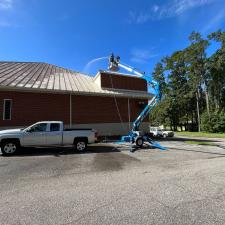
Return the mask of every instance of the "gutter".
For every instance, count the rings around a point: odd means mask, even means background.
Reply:
[[[152,94],[147,93],[149,92],[143,93],[139,93],[134,91],[128,90],[125,91],[120,93],[118,88],[116,91],[111,93],[99,92],[87,92],[77,91],[71,92],[71,90],[60,90],[48,89],[32,88],[16,87],[4,86],[0,86],[0,92],[3,91],[18,91],[32,93],[42,93],[61,94],[82,95],[91,96],[97,96],[112,97],[117,96],[115,97],[128,98],[133,98],[146,99],[150,99],[152,98]],[[129,92],[129,94],[127,93],[124,92]]]

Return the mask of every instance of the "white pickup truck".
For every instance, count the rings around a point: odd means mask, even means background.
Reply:
[[[64,129],[63,122],[59,121],[43,121],[34,124],[24,129],[18,129],[4,130],[0,131],[0,142],[1,150],[3,155],[11,155],[17,152],[20,147],[44,147],[65,146],[74,146],[75,150],[80,151],[85,151],[87,147],[87,144],[96,142],[97,138],[97,132],[92,129]]]

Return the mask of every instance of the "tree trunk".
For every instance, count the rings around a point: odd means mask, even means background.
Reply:
[[[210,114],[209,101],[208,89],[206,83],[205,85],[205,92],[206,102],[207,112],[210,119]]]
[[[199,88],[197,93],[196,91],[196,103],[197,117],[198,131],[199,132],[201,132],[200,123],[200,119],[199,104]]]
[[[210,113],[209,102],[209,98],[207,89],[205,93],[206,97],[206,104],[208,116],[210,117]]]

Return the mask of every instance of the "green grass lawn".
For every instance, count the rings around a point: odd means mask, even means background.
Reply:
[[[195,137],[202,137],[217,138],[225,138],[225,133],[215,133],[199,132],[175,132],[175,135],[180,136]]]
[[[207,142],[195,141],[185,141],[185,143],[190,144],[204,145],[216,146],[216,144],[211,142]]]

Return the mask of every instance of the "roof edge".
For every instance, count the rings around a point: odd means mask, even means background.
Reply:
[[[100,73],[98,74],[105,73],[115,75],[123,76],[128,77],[140,79],[146,80],[143,78],[139,77],[135,75],[124,73],[120,73],[112,71],[106,70],[99,70],[97,74]]]
[[[62,90],[53,90],[36,88],[32,88],[14,87],[4,86],[0,86],[0,92],[3,91],[14,91],[35,93],[39,93],[60,94],[66,94],[77,95],[96,96],[114,97],[129,98],[136,98],[147,99],[151,99],[153,94],[145,93],[145,95],[146,96],[140,95],[144,93],[140,93],[136,92],[137,96],[129,94],[124,91],[122,92],[117,91],[116,93],[110,93],[92,92],[86,92],[80,91],[74,92],[76,91]],[[111,91],[113,91],[112,89]]]

